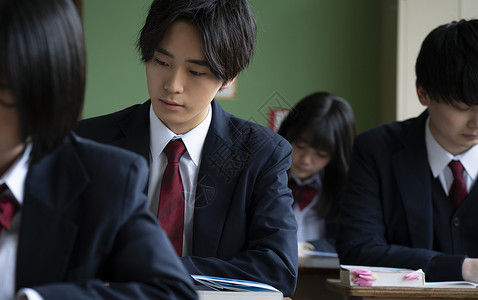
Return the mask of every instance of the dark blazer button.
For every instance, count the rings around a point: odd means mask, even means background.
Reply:
[[[460,225],[460,221],[459,217],[455,217],[453,220],[453,224],[455,227],[459,227]]]

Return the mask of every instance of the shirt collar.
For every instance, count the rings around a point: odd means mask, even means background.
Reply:
[[[321,171],[316,173],[311,177],[304,180],[302,180],[295,175],[291,172],[289,171],[288,173],[289,179],[293,180],[297,185],[302,186],[308,185],[311,186],[316,187],[320,187],[321,183],[321,178],[320,178],[322,170]]]
[[[473,181],[475,180],[478,174],[478,145],[475,145],[466,152],[456,157],[455,159],[460,160],[466,171]]]
[[[31,150],[32,146],[31,143],[28,143],[25,148],[24,152],[4,175],[0,180],[0,184],[5,183],[10,191],[21,206],[23,202],[24,190],[25,180],[28,170],[28,163]]]
[[[466,171],[474,181],[476,177],[478,172],[478,145],[474,146],[467,151],[459,155],[455,156],[448,152],[442,147],[440,146],[431,133],[429,126],[430,118],[428,117],[425,128],[425,134],[427,151],[429,163],[434,177],[436,177],[443,172],[451,160],[460,160]]]
[[[209,110],[205,119],[199,124],[188,132],[182,135],[177,135],[164,125],[164,124],[155,114],[151,104],[150,111],[150,126],[151,142],[150,149],[152,157],[152,161],[158,159],[164,149],[171,139],[181,138],[186,148],[188,154],[196,166],[200,165],[202,151],[212,118],[212,109],[210,104],[209,106]]]

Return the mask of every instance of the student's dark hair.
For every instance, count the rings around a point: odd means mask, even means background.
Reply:
[[[322,190],[320,196],[320,200],[317,208],[319,215],[329,221],[333,221],[338,217],[340,204],[342,198],[344,194],[344,186],[352,151],[353,143],[356,133],[355,120],[353,110],[346,100],[326,92],[318,92],[307,96],[297,103],[281,124],[278,133],[290,142],[304,142],[313,148],[328,153],[331,158],[330,163],[323,169],[322,186]]]
[[[155,0],[151,5],[147,18],[139,36],[137,46],[141,53],[142,59],[145,63],[152,58],[157,47],[172,24],[177,21],[183,21],[193,25],[199,30],[202,37],[204,50],[206,59],[213,74],[224,83],[231,80],[247,67],[253,56],[256,36],[256,22],[250,6],[246,0]]]
[[[82,24],[72,0],[0,0],[0,86],[11,92],[16,102],[16,107],[18,111],[22,139],[31,141],[33,145],[30,159],[33,163],[55,149],[74,126],[80,116],[83,104],[85,84],[85,51]]]
[[[416,72],[416,84],[424,89],[432,100],[445,103],[462,102],[468,105],[478,105],[478,20],[460,20],[439,26],[430,32],[423,42],[417,59],[415,68]]]

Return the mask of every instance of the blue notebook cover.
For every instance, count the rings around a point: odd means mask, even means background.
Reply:
[[[281,292],[273,287],[269,285],[262,283],[251,281],[210,276],[200,275],[191,275],[194,280],[199,283],[214,290],[221,291],[246,291],[261,292],[259,291],[268,292]]]

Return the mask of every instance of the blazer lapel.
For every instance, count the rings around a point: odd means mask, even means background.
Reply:
[[[424,113],[405,131],[402,137],[402,141],[405,147],[402,151],[397,153],[392,164],[393,170],[397,179],[398,188],[400,192],[406,214],[409,232],[413,247],[422,248],[432,248],[433,227],[431,179],[431,175],[426,150],[425,138],[424,134],[426,121],[428,114]]]
[[[118,124],[124,135],[123,137],[113,142],[112,145],[118,146],[125,149],[132,151],[141,155],[149,162],[150,136],[150,132],[149,111],[151,102],[148,100],[137,108],[129,118],[121,120]]]
[[[196,199],[193,226],[193,254],[200,256],[216,256],[221,235],[229,208],[230,202],[233,198],[234,188],[238,174],[238,167],[237,163],[248,159],[249,155],[246,152],[239,149],[240,142],[234,142],[231,137],[236,141],[243,138],[241,131],[235,127],[230,120],[230,118],[215,101],[212,102],[213,114],[211,124],[205,141],[196,191]],[[209,233],[207,235],[201,234],[205,232]]]
[[[83,168],[72,147],[63,147],[30,167],[25,183],[25,191],[23,204],[21,210],[22,214],[17,256],[16,279],[16,288],[37,285],[44,283],[57,282],[64,280],[78,229],[76,224],[67,217],[70,204],[74,203],[88,184],[89,180]],[[68,137],[66,144],[71,145],[71,141]]]

